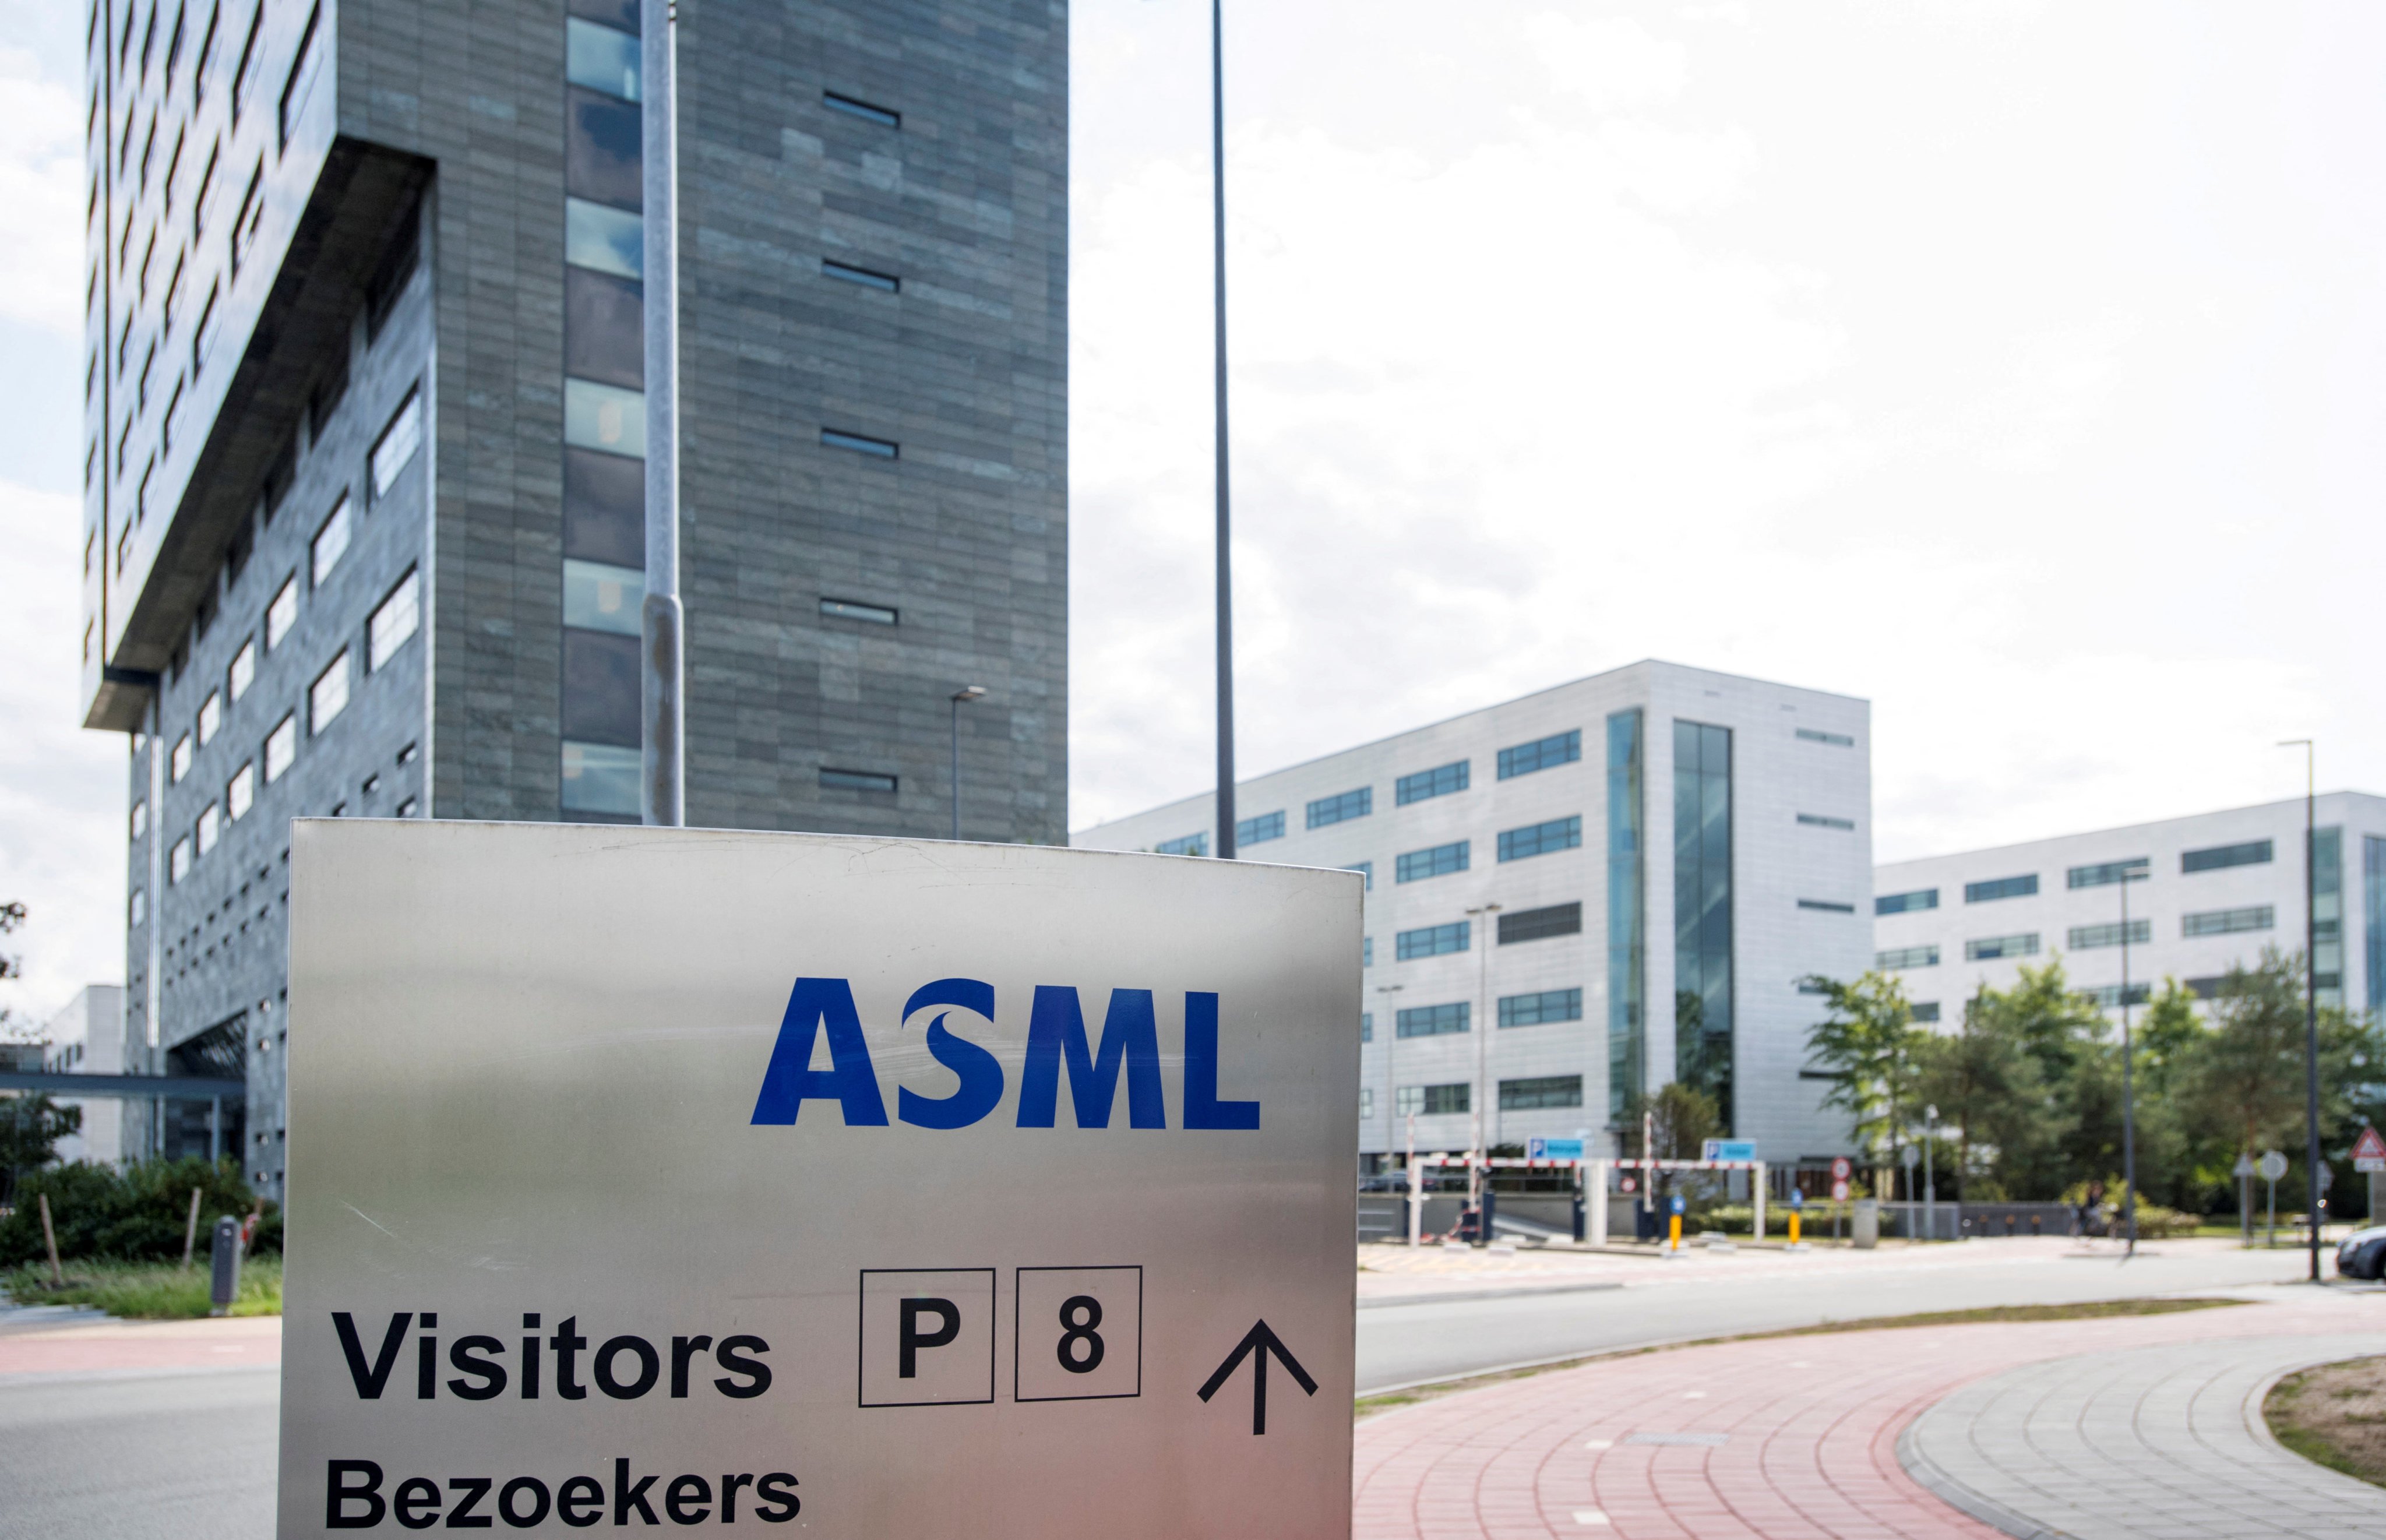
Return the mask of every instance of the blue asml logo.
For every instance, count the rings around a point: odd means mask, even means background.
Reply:
[[[1034,992],[1015,1120],[1020,1128],[1055,1128],[1061,1075],[1065,1065],[1076,1128],[1109,1128],[1123,1078],[1130,1129],[1167,1129],[1153,994],[1148,989],[1112,989],[1098,1045],[1090,1043],[1078,992],[1074,986],[1038,985]],[[795,983],[750,1120],[753,1124],[794,1125],[806,1101],[836,1102],[846,1126],[887,1126],[885,1104],[848,979],[804,977]],[[927,1025],[925,1042],[932,1058],[960,1079],[950,1095],[932,1098],[898,1086],[896,1119],[904,1123],[935,1130],[964,1129],[987,1118],[1000,1103],[1006,1088],[1005,1070],[995,1053],[947,1029],[945,1009]],[[1218,994],[1187,992],[1181,1128],[1246,1132],[1261,1127],[1259,1100],[1221,1100],[1218,1096]],[[904,1006],[903,1019],[937,1007],[959,1008],[993,1020],[996,990],[983,981],[948,977],[920,987]],[[819,1037],[825,1032],[830,1067],[812,1068]]]

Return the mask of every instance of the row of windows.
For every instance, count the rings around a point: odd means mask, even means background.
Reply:
[[[2275,908],[2267,905],[2184,915],[2180,933],[2189,938],[2271,930],[2275,924]],[[1980,939],[1965,943],[1968,961],[2036,955],[2040,937],[2033,933]],[[2068,928],[2066,944],[2074,951],[2118,946],[2123,944],[2123,926],[2117,921]],[[1877,955],[1877,967],[1885,970],[1906,970],[1937,966],[1941,958],[1938,945],[1918,945],[1881,950]],[[2127,924],[2127,942],[2132,945],[2151,944],[2151,920],[2135,918]]]
[[[1400,855],[1396,858],[1396,882],[1402,883],[1463,871],[1469,870],[1471,841],[1462,840]]]
[[[2183,852],[2179,868],[2184,874],[2271,862],[2275,856],[2273,841],[2263,840]],[[2066,873],[2067,887],[2076,890],[2145,879],[2150,873],[2151,858],[2141,857],[2068,868]],[[2031,873],[1965,884],[1965,903],[1979,903],[2037,895],[2040,890],[2038,875]],[[1938,908],[1939,890],[1931,888],[1877,896],[1875,901],[1877,915]],[[1802,813],[1800,822],[1820,821]]]
[[[1471,761],[1462,760],[1400,777],[1396,781],[1396,803],[1401,806],[1469,789],[1471,778]]]
[[[1581,905],[1578,901],[1532,909],[1503,912],[1498,918],[1497,945],[1505,945],[1580,933],[1582,928]],[[1467,951],[1471,949],[1472,920],[1462,920],[1399,932],[1396,936],[1397,960],[1411,960]],[[1372,965],[1371,937],[1363,945],[1366,964]]]
[[[1286,819],[1284,811],[1278,810],[1238,821],[1237,825],[1237,848],[1286,837]]]
[[[1583,1095],[1582,1077],[1578,1074],[1500,1081],[1499,1104],[1501,1110],[1580,1108]],[[1471,1083],[1463,1082],[1399,1087],[1395,1109],[1400,1117],[1465,1115],[1471,1113]],[[1361,1117],[1373,1116],[1373,1088],[1362,1088]]]

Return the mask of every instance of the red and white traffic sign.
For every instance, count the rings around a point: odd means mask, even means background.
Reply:
[[[1832,1179],[1836,1183],[1846,1183],[1852,1176],[1852,1161],[1845,1156],[1833,1158],[1831,1165]]]
[[[2386,1171],[2386,1141],[2374,1127],[2366,1125],[2353,1146],[2352,1157],[2355,1171],[2361,1172]]]
[[[1843,1202],[1847,1200],[1851,1187],[1847,1181],[1834,1181],[1831,1186],[1831,1197],[1836,1202]]]

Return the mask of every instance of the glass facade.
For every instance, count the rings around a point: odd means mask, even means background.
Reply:
[[[1500,750],[1497,757],[1497,775],[1502,780],[1579,760],[1581,732],[1577,730],[1570,730],[1535,742]]]
[[[1965,899],[1967,904],[1996,901],[2022,896],[2035,895],[2039,891],[2038,876],[2031,874],[1965,883]]]
[[[2367,1008],[2375,1011],[2386,1009],[2386,837],[2364,836],[2364,903]]]
[[[1645,1090],[1644,959],[1645,956],[1642,712],[1636,708],[1612,714],[1606,719],[1607,754],[1609,1111],[1611,1119],[1621,1119],[1632,1099]]]
[[[1471,761],[1461,760],[1425,770],[1400,777],[1396,782],[1396,803],[1401,806],[1469,789]]]
[[[1722,727],[1677,720],[1674,724],[1674,889],[1675,893],[1676,1080],[1713,1096],[1725,1130],[1732,1128],[1733,942],[1731,731]]]
[[[2314,831],[2312,855],[2313,973],[2319,1004],[2343,1005],[2342,829],[2326,828]]]
[[[1940,906],[1938,889],[1932,888],[1878,896],[1875,902],[1876,915],[1881,915],[1935,909]]]

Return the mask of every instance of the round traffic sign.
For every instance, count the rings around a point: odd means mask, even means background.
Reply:
[[[1908,1145],[1902,1149],[1900,1158],[1903,1165],[1906,1170],[1911,1171],[1921,1163],[1922,1152],[1917,1146]]]
[[[1835,1202],[1843,1202],[1847,1200],[1850,1189],[1849,1182],[1842,1180],[1832,1183],[1831,1196]]]
[[[1831,1163],[1831,1172],[1834,1183],[1846,1183],[1852,1175],[1852,1161],[1846,1157],[1834,1158]]]
[[[1686,1202],[1684,1197],[1678,1194],[1672,1196],[1670,1200],[1670,1208],[1672,1214],[1680,1215],[1686,1211]]]
[[[2283,1177],[2289,1170],[2289,1160],[2279,1152],[2273,1150],[2265,1153],[2259,1159],[2257,1166],[2258,1174],[2265,1180],[2274,1182]]]
[[[1625,1194],[1632,1194],[1637,1191],[1638,1183],[1636,1179],[1628,1174],[1621,1178],[1619,1183],[1620,1191]]]
[[[1793,1187],[1789,1194],[1788,1203],[1793,1209],[1802,1208],[1804,1200],[1802,1190]]]

